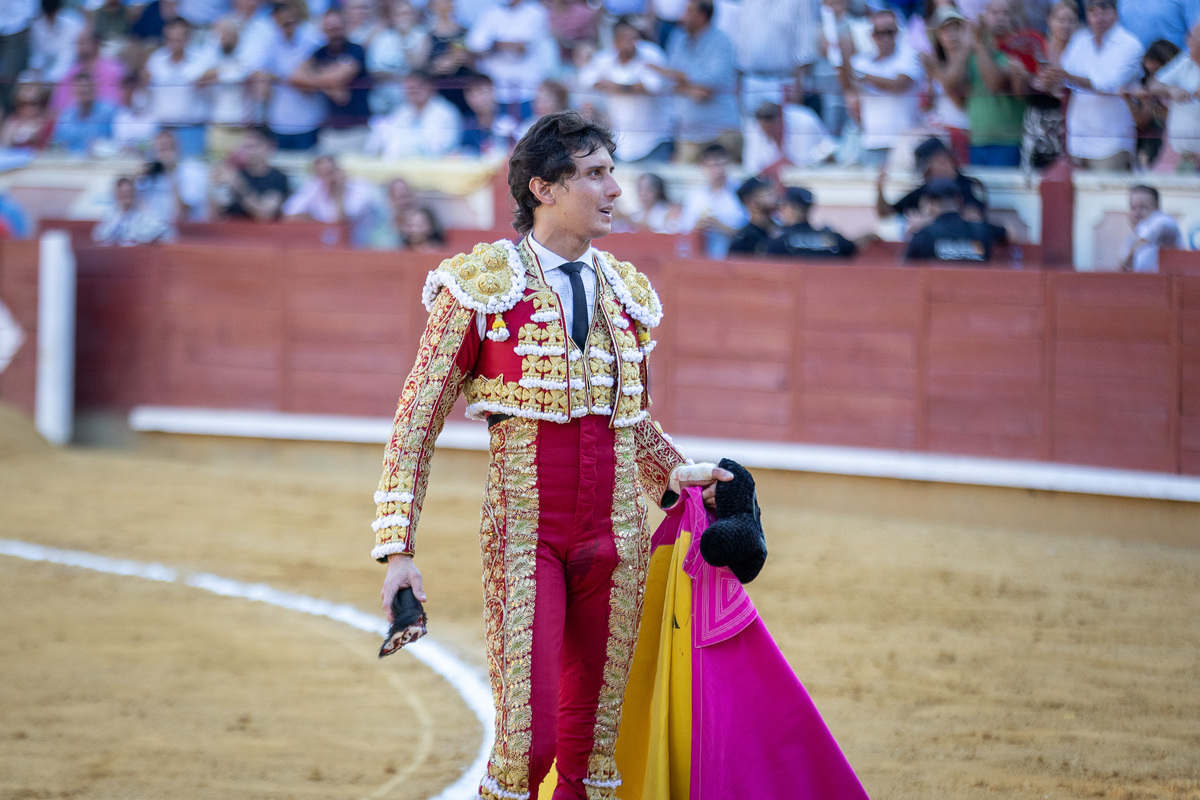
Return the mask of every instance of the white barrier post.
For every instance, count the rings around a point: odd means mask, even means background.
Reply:
[[[38,312],[37,335],[37,376],[35,402],[35,424],[38,431],[51,443],[61,445],[69,442],[73,433],[75,347],[76,265],[69,234],[59,229],[42,233],[39,244]]]

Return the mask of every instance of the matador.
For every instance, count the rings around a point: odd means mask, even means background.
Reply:
[[[608,131],[570,111],[542,117],[517,144],[509,163],[509,184],[517,206],[514,226],[524,238],[479,245],[442,263],[427,279],[423,300],[430,314],[413,369],[404,384],[377,494],[375,559],[389,563],[381,596],[386,609],[398,589],[409,586],[423,602],[422,578],[411,558],[434,442],[460,391],[466,395],[468,417],[487,421],[490,441],[489,475],[480,519],[487,659],[496,711],[496,738],[479,794],[490,800],[525,800],[535,794],[553,764],[559,776],[553,798],[614,798],[621,781],[613,758],[625,686],[637,638],[650,551],[646,498],[669,506],[683,486],[702,485],[711,500],[714,481],[733,477],[710,464],[690,465],[648,414],[647,364],[663,308],[648,279],[632,266],[594,248],[591,240],[608,234],[620,187],[613,176],[614,141]]]

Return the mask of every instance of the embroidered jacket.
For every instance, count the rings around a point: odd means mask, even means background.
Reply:
[[[612,427],[633,427],[637,448],[636,462],[639,488],[657,500],[665,491],[671,470],[685,460],[649,416],[646,388],[647,356],[656,345],[649,332],[661,322],[662,305],[646,277],[631,266],[604,252],[595,262],[598,284],[586,354],[567,336],[560,300],[545,280],[535,255],[524,240],[517,246],[503,240],[448,259],[428,275],[422,300],[431,313],[413,368],[402,390],[378,491],[373,557],[383,562],[392,553],[413,554],[415,530],[425,492],[432,447],[460,390],[466,393],[468,417],[482,420],[495,413],[558,422],[590,414],[608,416]],[[486,314],[486,335],[480,337],[475,318]]]

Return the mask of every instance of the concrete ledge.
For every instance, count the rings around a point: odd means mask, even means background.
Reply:
[[[673,437],[680,449],[697,460],[716,460],[725,456],[753,468],[968,485],[988,486],[1200,503],[1200,478],[1158,473],[1119,470],[1053,463],[1007,460],[912,452],[787,443],[773,443],[693,437]],[[131,411],[128,424],[134,431],[293,440],[385,444],[391,432],[391,420],[380,418],[292,414],[273,412],[142,406]],[[487,428],[481,423],[447,423],[436,444],[447,449],[488,450]]]

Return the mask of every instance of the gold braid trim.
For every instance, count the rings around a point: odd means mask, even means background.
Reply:
[[[589,758],[588,775],[584,782],[588,800],[609,800],[614,797],[621,782],[614,755],[625,689],[639,630],[650,552],[650,535],[646,523],[646,507],[635,480],[623,479],[619,473],[614,488],[612,519],[618,563],[612,577],[609,618],[609,633],[603,683],[598,700],[592,753]],[[615,458],[618,468],[634,463],[636,447],[634,431],[629,428],[617,428],[615,432]]]
[[[481,787],[481,796],[493,800],[506,800],[530,793],[528,767],[532,736],[531,686],[534,606],[536,597],[535,578],[539,508],[537,477],[537,438],[539,423],[532,419],[512,418],[491,427],[491,453],[486,499],[481,516],[481,542],[485,604],[484,612],[488,666],[496,712],[495,737],[487,774]]]
[[[436,440],[466,378],[455,362],[468,330],[474,319],[474,312],[458,303],[450,293],[439,293],[419,345],[414,367],[407,378],[399,400],[391,437],[385,451],[383,470],[377,494],[376,545],[371,554],[378,560],[385,561],[390,553],[413,554],[416,527],[427,486],[429,464]]]
[[[637,449],[637,472],[641,490],[657,503],[668,487],[670,475],[676,466],[687,462],[686,458],[666,437],[658,423],[648,419],[644,419],[632,428]]]

